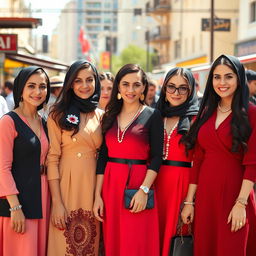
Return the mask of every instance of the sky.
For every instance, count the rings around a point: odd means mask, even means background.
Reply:
[[[38,26],[38,28],[36,29],[39,34],[43,34],[50,35],[52,34],[52,32],[57,25],[58,24],[59,16],[61,10],[69,0],[24,0],[27,4],[31,3],[31,7],[34,11],[32,15],[35,18],[42,18],[42,22],[43,24],[42,26]]]

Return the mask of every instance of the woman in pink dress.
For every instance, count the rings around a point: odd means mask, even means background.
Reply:
[[[48,227],[48,211],[49,207],[48,194],[48,185],[46,177],[46,169],[44,165],[46,156],[48,149],[48,141],[45,128],[45,123],[37,113],[49,99],[50,89],[48,76],[42,68],[33,66],[22,69],[14,81],[14,96],[15,106],[14,110],[5,115],[0,121],[0,195],[0,256],[24,255],[29,256],[45,256]]]
[[[188,149],[196,147],[192,167],[189,187],[182,213],[184,223],[194,222],[194,256],[201,256],[255,256],[256,250],[256,209],[253,185],[256,179],[256,107],[248,103],[248,89],[243,65],[233,56],[220,55],[215,61],[211,67],[199,113],[189,132],[185,141]]]
[[[168,256],[172,237],[177,234],[177,227],[180,211],[181,204],[185,198],[187,192],[189,181],[189,174],[191,169],[192,155],[186,155],[185,149],[184,145],[180,143],[183,137],[188,131],[193,118],[197,114],[199,107],[195,87],[195,80],[192,74],[189,70],[181,68],[172,68],[167,74],[164,81],[157,107],[160,111],[164,120],[164,144],[163,161],[158,175],[156,181],[156,193],[158,204],[158,211],[160,231],[160,247],[162,256]]]

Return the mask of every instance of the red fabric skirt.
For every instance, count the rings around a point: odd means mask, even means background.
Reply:
[[[157,203],[155,197],[155,209],[145,210],[139,213],[132,213],[127,209],[124,208],[124,192],[128,176],[128,165],[110,162],[109,161],[105,170],[102,194],[105,209],[104,214],[103,230],[105,250],[106,256],[159,256],[159,233],[158,226]],[[138,189],[145,177],[147,169],[145,165],[133,165],[131,169],[130,176],[129,188],[134,189]]]

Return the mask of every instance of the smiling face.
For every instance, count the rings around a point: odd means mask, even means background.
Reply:
[[[72,84],[72,87],[74,92],[79,98],[83,99],[87,99],[92,96],[95,90],[95,81],[93,72],[91,68],[87,68],[79,71],[77,75]]]
[[[189,87],[188,83],[184,77],[180,75],[173,75],[168,81],[165,86],[166,96],[167,101],[168,101],[171,106],[178,106],[184,103],[187,99],[189,95]]]
[[[33,106],[33,107],[37,107],[41,105],[46,99],[47,93],[47,82],[45,74],[41,73],[35,73],[30,76],[26,83],[22,93],[23,104],[27,104]]]
[[[99,103],[99,105],[103,107],[104,109],[105,107],[108,103],[110,99],[112,90],[113,88],[113,82],[107,79],[105,79],[100,82],[101,84],[101,93]]]
[[[142,82],[141,72],[134,72],[136,73],[131,73],[124,75],[120,81],[118,88],[119,88],[119,92],[124,102],[131,104],[139,101],[141,95],[144,91],[145,90],[145,86]]]
[[[237,76],[231,68],[226,65],[221,64],[221,65],[216,66],[216,67],[213,72],[213,75],[212,82],[214,90],[221,98],[232,99],[236,90],[238,85],[237,82]]]

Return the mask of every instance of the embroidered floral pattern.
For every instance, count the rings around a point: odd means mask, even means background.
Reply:
[[[66,119],[67,121],[73,124],[78,124],[79,123],[79,119],[76,115],[70,114],[69,114]]]
[[[80,208],[77,210],[72,211],[68,217],[67,223],[67,227],[63,235],[66,237],[66,242],[68,246],[66,250],[67,253],[76,256],[95,256],[94,249],[95,238],[97,234],[96,231],[96,226],[94,217],[91,211],[87,211]]]

